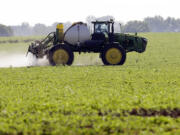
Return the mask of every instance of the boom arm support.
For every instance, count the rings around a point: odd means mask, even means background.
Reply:
[[[54,41],[55,43],[55,32],[52,32],[48,34],[47,37],[40,41],[38,41],[32,42],[28,49],[27,54],[30,52],[38,58],[43,58],[43,56],[47,54],[48,48],[50,48],[53,44]]]

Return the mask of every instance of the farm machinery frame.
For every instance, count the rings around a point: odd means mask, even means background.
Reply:
[[[42,58],[46,55],[51,65],[61,65],[59,64],[68,65],[72,65],[74,58],[74,52],[78,52],[99,53],[103,63],[106,65],[124,65],[126,58],[126,53],[134,51],[141,53],[146,50],[147,40],[146,38],[135,35],[126,34],[122,33],[114,33],[114,20],[108,21],[96,21],[92,22],[93,26],[93,33],[91,34],[86,24],[79,22],[75,23],[71,26],[64,32],[63,24],[58,24],[55,32],[50,33],[46,38],[41,41],[36,41],[31,44],[28,49],[28,52],[30,52],[38,58]]]

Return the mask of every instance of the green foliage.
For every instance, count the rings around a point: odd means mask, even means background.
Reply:
[[[71,134],[75,135],[86,134],[128,134],[136,135],[167,134],[180,134],[180,118],[175,118],[161,114],[155,116],[147,117],[131,115],[129,112],[135,109],[155,110],[159,111],[163,109],[172,110],[175,108],[180,108],[180,63],[179,61],[180,55],[179,51],[180,47],[180,33],[148,33],[140,35],[148,38],[149,41],[146,52],[142,54],[134,53],[128,53],[125,65],[121,66],[72,66],[70,67],[66,66],[48,67],[0,68],[0,134]],[[88,54],[94,58],[99,56]]]
[[[147,23],[139,21],[131,21],[127,23],[123,28],[123,32],[129,32],[127,33],[131,32],[135,33],[136,32],[149,32],[150,31],[148,26]]]
[[[50,32],[47,31],[47,27],[43,24],[36,24],[33,29],[34,35],[45,35]],[[55,29],[54,30],[55,32]]]
[[[12,36],[13,35],[13,31],[12,31],[11,27],[10,27],[0,24],[0,36]]]
[[[162,18],[164,17],[158,16],[154,16],[156,17],[148,17],[144,19],[144,22],[147,23],[149,28],[151,32],[179,32],[180,30],[180,19],[176,19],[171,17],[169,17],[166,19]]]

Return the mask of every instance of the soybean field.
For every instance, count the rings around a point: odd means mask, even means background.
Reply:
[[[28,46],[32,40],[39,39],[43,37],[22,37],[0,38],[0,93],[0,134],[7,135],[37,134],[80,135],[107,135],[111,134],[140,135],[159,135],[164,134],[169,135],[180,134],[180,33],[140,33],[139,35],[146,37],[148,41],[147,49],[144,53],[140,54],[133,52],[127,54],[127,60],[123,66],[104,66],[99,58],[98,54],[89,54],[75,55],[75,64],[71,66],[48,66],[47,61],[41,66],[30,66],[24,63],[16,66],[16,62],[22,62],[25,56]],[[2,62],[7,62],[10,55],[15,59],[9,59],[11,62],[5,64]],[[17,54],[20,56],[16,58]]]

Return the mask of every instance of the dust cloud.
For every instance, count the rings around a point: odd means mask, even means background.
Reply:
[[[0,65],[1,69],[3,67],[19,67],[34,66],[44,66],[49,65],[49,63],[47,59],[46,58],[40,59],[36,59],[35,56],[33,56],[30,52],[27,56],[26,58],[26,54],[16,53],[11,53],[1,52],[0,55]]]

